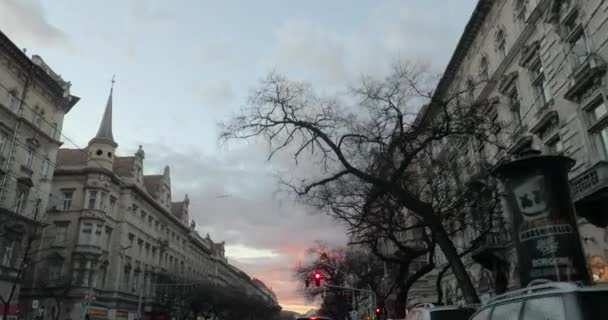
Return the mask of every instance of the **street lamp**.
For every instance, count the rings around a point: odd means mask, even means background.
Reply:
[[[589,283],[589,276],[579,235],[573,205],[569,192],[568,173],[575,160],[564,156],[540,155],[538,151],[527,150],[516,160],[501,165],[494,171],[502,181],[505,188],[506,200],[513,225],[512,230],[519,261],[519,269],[521,285],[526,286],[531,283],[545,280],[552,281],[574,281]]]

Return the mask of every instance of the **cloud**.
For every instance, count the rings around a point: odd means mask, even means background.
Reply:
[[[291,268],[299,261],[303,259],[307,249],[313,245],[316,240],[323,240],[333,244],[345,244],[345,229],[330,217],[298,204],[287,195],[279,192],[275,172],[286,168],[286,163],[267,163],[265,148],[256,144],[242,145],[217,155],[205,155],[194,148],[182,147],[177,148],[163,144],[144,144],[146,155],[145,174],[158,173],[165,164],[171,165],[173,198],[181,199],[186,192],[191,200],[191,215],[197,222],[197,230],[204,235],[208,232],[215,241],[226,241],[227,251],[230,261],[251,275],[260,278],[276,291],[281,303],[302,304],[302,299],[297,290],[298,284],[293,280]]]
[[[204,43],[199,45],[194,51],[194,61],[199,64],[204,66],[211,65],[216,65],[222,63],[226,63],[230,61],[234,56],[233,48],[225,40],[220,42],[210,43]]]
[[[2,0],[0,3],[0,21],[2,21],[2,27],[10,37],[20,41],[23,41],[29,45],[34,45],[42,47],[68,46],[69,40],[65,32],[52,24],[48,21],[46,12],[39,0]]]
[[[260,62],[292,77],[303,78],[312,82],[317,87],[327,87],[342,88],[357,81],[362,74],[373,76],[382,76],[387,74],[392,63],[397,59],[416,61],[431,65],[434,69],[441,70],[447,62],[461,33],[462,17],[469,15],[476,1],[466,0],[466,6],[456,2],[447,4],[439,0],[427,1],[392,1],[380,2],[370,10],[367,19],[361,20],[361,27],[346,31],[337,29],[335,25],[325,25],[311,19],[289,18],[282,21],[274,30],[274,47],[270,56]]]
[[[210,107],[214,108],[220,106],[225,106],[231,103],[235,98],[235,94],[231,85],[229,81],[219,79],[214,81],[205,83],[196,88],[195,89],[195,94],[199,96],[205,103],[213,105]]]

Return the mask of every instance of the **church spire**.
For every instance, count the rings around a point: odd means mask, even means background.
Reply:
[[[115,147],[118,146],[114,140],[112,130],[112,105],[113,87],[115,82],[115,78],[113,75],[111,88],[109,96],[107,101],[106,106],[100,126],[98,131],[95,137],[91,140],[90,144],[94,142],[104,142],[109,143]]]

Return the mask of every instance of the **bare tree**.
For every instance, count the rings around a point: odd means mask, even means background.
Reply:
[[[247,107],[238,115],[222,124],[221,140],[261,137],[268,142],[270,159],[278,152],[292,152],[296,161],[307,155],[307,161],[317,164],[321,174],[298,181],[282,178],[283,182],[304,199],[318,205],[332,215],[337,215],[334,206],[323,204],[323,199],[331,199],[331,203],[345,205],[339,210],[348,211],[354,207],[353,214],[360,214],[367,211],[362,209],[370,199],[391,200],[391,205],[399,208],[395,212],[428,231],[433,243],[438,246],[446,257],[468,304],[478,302],[478,296],[447,228],[450,217],[457,216],[454,209],[460,195],[466,195],[466,185],[457,186],[442,170],[455,161],[444,151],[445,147],[469,141],[495,145],[494,129],[496,125],[488,110],[492,103],[487,101],[472,101],[467,93],[468,88],[440,98],[433,97],[434,78],[426,69],[410,64],[396,64],[391,74],[381,81],[364,77],[359,86],[352,89],[348,101],[357,101],[353,106],[337,98],[322,98],[315,94],[309,84],[290,80],[274,73],[269,74],[252,94]]]
[[[54,306],[51,311],[51,315],[53,320],[59,320],[62,312],[65,300],[69,297],[69,293],[73,287],[72,284],[72,277],[70,273],[63,274],[57,279],[52,279],[52,280],[47,277],[38,282],[38,287],[39,293],[53,300]],[[48,269],[44,269],[43,274],[48,274]]]
[[[30,269],[36,261],[32,258],[39,252],[35,248],[40,235],[40,231],[42,227],[37,219],[37,214],[34,216],[33,221],[24,222],[25,218],[16,215],[8,211],[0,212],[0,249],[4,249],[6,245],[1,242],[12,243],[12,251],[8,257],[12,256],[10,269],[14,269],[14,274],[7,277],[10,287],[5,295],[0,294],[0,302],[5,307],[1,319],[7,319],[10,304],[16,296],[18,286],[23,283],[25,277],[26,271]],[[4,258],[4,252],[0,252],[0,258]]]

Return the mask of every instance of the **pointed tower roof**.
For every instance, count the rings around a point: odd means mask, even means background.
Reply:
[[[114,140],[112,129],[112,105],[113,91],[114,79],[113,77],[110,93],[107,101],[106,106],[100,126],[98,131],[96,135],[89,143],[90,144],[94,142],[103,142],[111,144],[114,148],[117,147],[117,143]]]

